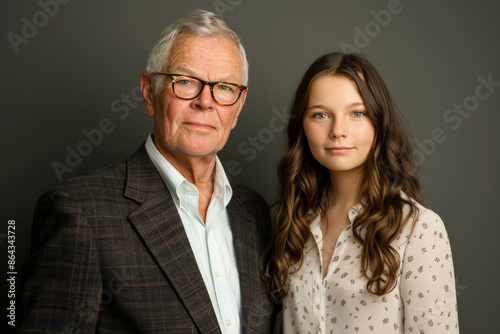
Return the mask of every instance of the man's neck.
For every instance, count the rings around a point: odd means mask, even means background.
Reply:
[[[189,182],[195,185],[199,190],[209,184],[213,185],[215,173],[216,154],[212,154],[204,156],[188,156],[179,158],[175,156],[161,152],[167,161]]]
[[[158,149],[164,158],[189,182],[196,186],[199,194],[198,205],[198,210],[201,218],[206,224],[206,216],[214,188],[214,185],[216,157],[216,153],[201,156],[189,155],[177,155],[162,151],[158,147]]]

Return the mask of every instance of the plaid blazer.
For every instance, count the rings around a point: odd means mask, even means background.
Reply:
[[[21,293],[17,327],[19,332],[68,333],[221,333],[210,299],[176,208],[164,182],[149,158],[143,144],[129,159],[121,163],[68,180],[42,196],[37,204],[32,229],[32,255],[20,275]],[[262,269],[262,252],[268,241],[270,221],[269,210],[265,201],[259,194],[241,184],[232,182],[233,196],[227,207],[232,231],[240,281],[242,310],[241,319],[243,333],[270,333],[275,319],[274,307],[267,294],[259,273]]]

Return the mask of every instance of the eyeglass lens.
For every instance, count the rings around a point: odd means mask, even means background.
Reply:
[[[194,78],[180,76],[182,77],[176,77],[173,82],[173,86],[174,92],[179,98],[190,99],[194,98],[200,93],[204,86],[202,82]],[[218,83],[213,86],[212,93],[213,91],[213,97],[218,103],[225,104],[231,104],[235,103],[238,99],[240,95],[240,90],[237,86],[225,83]]]

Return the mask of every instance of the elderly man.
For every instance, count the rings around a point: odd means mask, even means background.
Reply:
[[[33,226],[32,257],[25,267],[22,277],[23,288],[20,331],[82,333],[95,332],[126,333],[269,333],[273,322],[274,310],[260,278],[262,267],[261,254],[268,240],[269,212],[264,199],[254,191],[238,183],[229,181],[217,156],[236,124],[247,95],[248,63],[238,35],[213,13],[197,10],[178,20],[163,32],[150,54],[146,71],[141,75],[141,88],[148,115],[154,119],[154,130],[137,152],[124,162],[69,180],[42,196],[37,205]]]

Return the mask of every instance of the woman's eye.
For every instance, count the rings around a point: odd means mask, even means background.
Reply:
[[[351,114],[356,118],[359,118],[365,116],[366,114],[365,112],[361,111],[356,111]]]
[[[313,118],[322,119],[324,119],[328,116],[324,113],[315,113],[313,116]]]

